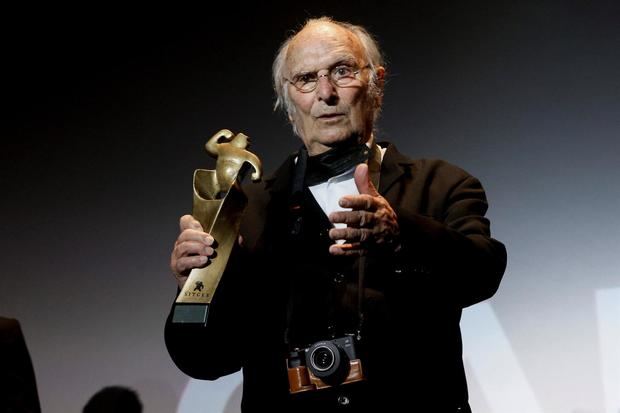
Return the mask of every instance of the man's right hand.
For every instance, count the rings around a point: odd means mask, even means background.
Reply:
[[[203,230],[202,225],[192,215],[183,215],[180,220],[180,234],[175,243],[171,256],[170,267],[180,288],[184,285],[192,269],[205,267],[208,263],[209,259],[214,253],[214,238]]]

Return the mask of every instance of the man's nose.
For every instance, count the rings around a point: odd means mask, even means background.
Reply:
[[[328,103],[334,100],[337,96],[337,91],[335,86],[330,78],[329,73],[326,74],[318,75],[317,82],[317,88],[316,92],[318,98]]]

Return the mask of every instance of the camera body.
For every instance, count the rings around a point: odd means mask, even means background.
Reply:
[[[361,361],[356,357],[355,346],[353,336],[345,336],[336,339],[319,341],[304,349],[297,349],[289,353],[287,361],[289,387],[290,393],[296,393],[327,388],[337,385],[361,381],[364,379]]]

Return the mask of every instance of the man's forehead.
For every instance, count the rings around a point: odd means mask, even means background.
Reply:
[[[328,22],[322,22],[307,27],[298,33],[292,40],[289,46],[286,62],[288,69],[292,72],[296,72],[310,70],[318,70],[339,62],[355,62],[362,58],[362,51],[360,43],[356,36],[348,30],[344,28]]]

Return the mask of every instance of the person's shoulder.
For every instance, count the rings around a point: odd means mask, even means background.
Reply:
[[[422,158],[414,161],[414,163],[420,170],[427,171],[430,173],[442,176],[448,176],[453,178],[456,180],[464,180],[474,176],[463,168],[443,159],[431,158]]]
[[[22,336],[21,327],[19,321],[15,319],[11,318],[0,317],[0,337],[5,338],[12,338],[18,336]]]
[[[292,177],[296,157],[299,153],[295,152],[287,156],[285,159],[274,172],[264,174],[260,181],[254,182],[248,179],[245,182],[242,186],[245,193],[251,198],[262,199],[270,192],[275,191],[279,191],[286,188],[287,184]]]
[[[463,168],[443,159],[437,158],[414,158],[399,151],[393,143],[387,142],[380,142],[379,145],[386,150],[384,157],[384,161],[396,162],[402,165],[406,164],[410,165],[412,172],[417,175],[427,175],[435,177],[450,177],[456,180],[463,180],[474,176]]]

